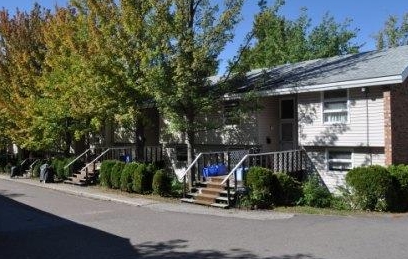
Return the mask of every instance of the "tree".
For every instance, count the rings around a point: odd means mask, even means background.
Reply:
[[[18,10],[11,18],[7,10],[4,9],[0,11],[0,112],[6,124],[3,125],[5,133],[15,143],[22,147],[27,148],[38,149],[42,131],[33,127],[33,119],[35,116],[33,108],[38,98],[42,94],[37,87],[37,81],[41,77],[44,67],[44,58],[46,50],[41,31],[49,14],[49,11],[41,8],[37,3],[30,12],[22,12]]]
[[[52,118],[60,133],[65,132],[67,136],[73,135],[77,139],[88,134],[97,132],[103,123],[114,121],[132,128],[138,122],[136,135],[143,128],[140,109],[146,101],[147,97],[140,84],[143,75],[140,69],[140,63],[144,53],[142,45],[146,40],[144,36],[145,30],[144,21],[145,13],[149,11],[149,5],[144,1],[121,0],[119,5],[114,1],[75,0],[66,8],[59,8],[54,17],[50,20],[45,34],[48,50],[46,60],[49,69],[43,78],[43,90],[48,93],[45,104],[38,109],[47,113],[46,118]],[[138,142],[136,146],[141,147],[143,143]]]
[[[322,58],[358,52],[359,46],[350,41],[357,36],[357,30],[350,30],[349,27],[351,20],[347,20],[343,23],[337,23],[333,17],[327,14],[323,17],[322,22],[311,29],[311,19],[308,17],[306,8],[302,8],[300,16],[295,20],[290,20],[279,14],[280,8],[285,4],[285,0],[278,0],[270,7],[266,6],[267,1],[260,1],[261,11],[255,17],[253,31],[255,42],[253,47],[244,52],[243,58],[240,66],[249,69],[271,67],[282,64],[288,63],[293,63],[311,59]]]
[[[408,13],[405,13],[399,26],[398,24],[399,18],[394,15],[390,15],[384,24],[384,28],[380,30],[376,36],[375,35],[377,49],[381,50],[382,49],[391,48],[408,44]]]
[[[195,143],[195,136],[197,132],[207,130],[213,126],[211,122],[207,122],[203,118],[215,110],[222,94],[212,86],[208,78],[215,73],[218,65],[218,56],[225,46],[233,37],[233,30],[240,18],[240,12],[243,2],[242,0],[226,0],[222,10],[208,0],[173,0],[161,1],[157,0],[151,2],[155,9],[149,19],[151,27],[150,31],[153,42],[144,66],[148,80],[147,85],[150,92],[154,95],[154,99],[159,109],[170,124],[169,129],[173,132],[182,132],[186,138],[188,153],[188,163],[192,162]]]

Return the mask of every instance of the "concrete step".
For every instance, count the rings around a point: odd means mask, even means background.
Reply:
[[[228,208],[228,205],[226,204],[210,202],[207,201],[197,200],[190,198],[182,198],[181,201],[182,202],[190,203],[195,204],[201,205],[214,207],[226,209]]]

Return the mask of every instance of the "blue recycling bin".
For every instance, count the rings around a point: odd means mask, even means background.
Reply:
[[[218,163],[220,164],[215,164],[207,166],[202,169],[202,175],[207,178],[207,177],[211,177],[225,175],[228,173],[226,166],[222,163]]]

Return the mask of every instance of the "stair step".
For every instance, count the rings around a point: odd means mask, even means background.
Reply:
[[[223,192],[224,188],[201,188],[200,190],[202,194],[218,195],[222,192]]]
[[[221,183],[225,178],[226,176],[224,175],[222,176],[220,176],[208,177],[210,182],[215,183],[221,184]]]
[[[209,206],[220,208],[226,209],[228,208],[228,204],[218,203],[209,202],[200,200],[196,200],[191,198],[182,198],[181,200],[182,202],[195,204]]]
[[[204,194],[200,193],[195,196],[195,200],[205,201],[208,202],[214,203],[217,197],[219,197],[219,195]]]

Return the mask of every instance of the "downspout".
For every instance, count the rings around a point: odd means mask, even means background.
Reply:
[[[367,151],[369,155],[370,159],[370,165],[372,165],[372,154],[370,145],[369,128],[369,117],[368,100],[368,89],[365,87],[364,87],[360,90],[364,93],[365,97],[366,115],[366,143]]]

